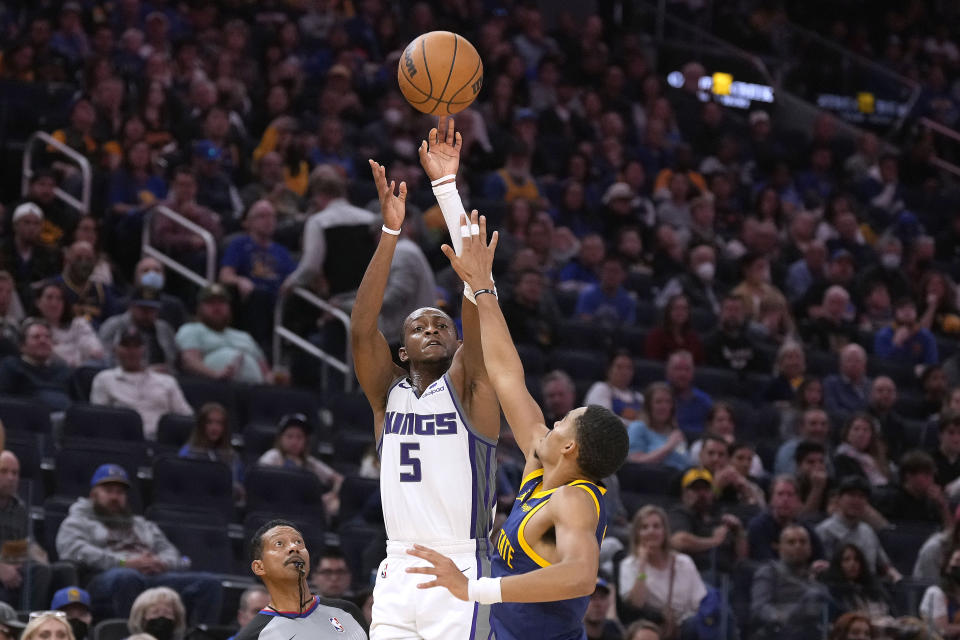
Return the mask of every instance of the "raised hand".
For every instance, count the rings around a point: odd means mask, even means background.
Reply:
[[[494,255],[498,240],[498,232],[494,231],[488,245],[487,240],[486,217],[478,215],[477,210],[472,210],[469,223],[465,215],[461,215],[462,254],[458,257],[453,248],[446,244],[442,245],[441,249],[451,262],[453,268],[459,277],[475,291],[482,289],[493,289],[493,283],[491,274]]]
[[[374,160],[369,160],[379,197],[384,224],[388,229],[399,230],[405,217],[405,201],[407,194],[407,188],[405,182],[401,182],[397,191],[397,195],[394,195],[395,187],[395,181],[391,180],[388,185],[385,175],[385,168]]]
[[[427,140],[423,141],[419,149],[419,153],[421,164],[431,181],[437,180],[448,175],[456,175],[459,166],[460,152],[463,145],[461,134],[455,131],[453,118],[448,116],[440,116],[437,127],[430,130]]]

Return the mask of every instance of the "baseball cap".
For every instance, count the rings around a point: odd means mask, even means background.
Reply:
[[[91,480],[91,488],[106,483],[118,483],[123,484],[128,487],[130,486],[129,478],[125,469],[119,465],[107,463],[100,466],[95,471]]]
[[[198,295],[198,301],[203,302],[217,298],[223,299],[229,301],[230,297],[229,293],[225,287],[217,283],[211,283],[202,289]]]
[[[596,581],[596,585],[595,590],[600,590],[604,591],[609,594],[611,590],[609,583],[604,577],[598,576]]]
[[[143,337],[137,328],[131,326],[123,330],[117,341],[117,345],[128,346],[142,346],[144,343]]]
[[[298,426],[308,433],[311,431],[311,426],[306,415],[302,413],[291,413],[283,416],[278,423],[278,432],[283,433],[286,429],[294,426]]]
[[[12,220],[15,224],[20,219],[26,216],[31,215],[38,216],[42,221],[44,218],[43,210],[36,204],[32,202],[25,202],[15,208],[13,214]]]
[[[604,205],[608,205],[612,200],[619,199],[632,199],[634,195],[633,191],[629,184],[622,182],[616,182],[609,186],[601,199]]]
[[[713,477],[711,472],[705,468],[698,467],[692,468],[685,472],[681,480],[681,486],[684,490],[697,482],[702,481],[708,483],[711,487],[713,484]]]
[[[69,586],[56,591],[53,597],[50,607],[51,610],[57,610],[71,604],[81,604],[90,609],[91,601],[89,593],[85,590],[75,586]]]
[[[24,628],[26,624],[19,620],[16,610],[10,605],[5,602],[0,602],[0,625],[20,630]]]
[[[852,253],[846,249],[841,248],[835,250],[831,255],[831,261],[836,261],[842,259],[846,259],[850,261],[850,262],[854,262],[854,258]]]
[[[135,288],[132,293],[131,304],[153,308],[157,309],[161,308],[162,304],[160,300],[160,290],[155,288],[141,285]]]
[[[859,476],[850,475],[843,478],[838,485],[837,495],[841,495],[852,492],[861,492],[865,497],[869,498],[871,491],[870,485],[866,479]]]

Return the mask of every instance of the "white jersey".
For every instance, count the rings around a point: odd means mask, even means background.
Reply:
[[[408,379],[397,381],[388,392],[383,431],[377,448],[381,462],[380,487],[386,533],[389,540],[420,543],[464,541],[474,539],[486,541],[491,531],[495,501],[496,442],[479,434],[470,426],[448,374],[431,384],[419,398]]]

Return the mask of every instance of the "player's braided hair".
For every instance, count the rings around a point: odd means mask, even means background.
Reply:
[[[596,405],[590,405],[577,421],[578,465],[585,475],[593,481],[598,481],[616,472],[626,458],[630,446],[625,426],[619,417],[606,408]]]

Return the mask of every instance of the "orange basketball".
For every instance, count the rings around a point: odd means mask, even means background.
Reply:
[[[419,36],[410,43],[403,53],[398,66],[398,83],[403,96],[416,110],[433,115],[445,115],[457,113],[470,105],[476,98],[481,88],[483,79],[483,66],[479,55],[473,45],[460,35],[446,31],[433,31]]]

